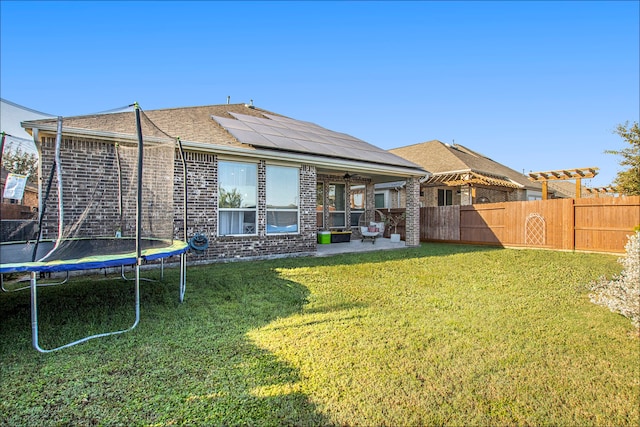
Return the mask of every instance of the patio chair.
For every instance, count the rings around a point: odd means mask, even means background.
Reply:
[[[358,224],[362,239],[363,244],[367,240],[371,240],[374,245],[377,237],[382,237],[384,233],[384,229],[385,225],[383,222],[366,221],[364,213],[360,215]]]

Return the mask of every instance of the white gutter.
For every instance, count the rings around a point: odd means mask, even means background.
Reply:
[[[381,173],[402,176],[420,176],[424,175],[424,171],[400,166],[387,165],[351,160],[309,155],[298,153],[282,151],[266,150],[257,148],[250,150],[238,147],[214,145],[206,143],[183,141],[183,146],[202,151],[229,154],[234,154],[247,157],[258,157],[270,160],[286,160],[304,163],[310,163],[320,167],[342,170],[347,169],[351,172]]]

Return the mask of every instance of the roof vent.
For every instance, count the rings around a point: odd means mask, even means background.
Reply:
[[[253,108],[251,109],[255,108],[253,104],[253,100],[251,99],[249,104],[245,104],[245,107],[249,108]]]

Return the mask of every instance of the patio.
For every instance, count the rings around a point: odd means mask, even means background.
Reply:
[[[385,250],[406,248],[405,241],[393,242],[388,238],[376,238],[375,244],[368,240],[363,242],[362,240],[352,240],[348,242],[325,244],[318,244],[316,256],[326,256],[344,253],[351,253],[371,251]]]

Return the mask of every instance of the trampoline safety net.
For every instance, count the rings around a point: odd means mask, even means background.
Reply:
[[[122,123],[124,133],[113,132],[108,138],[92,139],[73,137],[81,131],[83,125],[93,125],[91,116],[63,119],[61,132],[62,140],[54,149],[43,150],[42,171],[52,170],[51,191],[43,205],[43,239],[55,240],[55,248],[41,258],[32,261],[46,261],[75,259],[91,256],[97,257],[135,252],[138,232],[137,217],[138,205],[140,201],[140,251],[172,246],[174,227],[173,191],[174,163],[176,141],[158,127],[139,109],[138,122],[135,111],[119,113],[116,123]],[[136,125],[141,133],[136,141],[130,137],[137,134],[129,130]],[[57,143],[50,137],[42,145]],[[139,153],[140,139],[144,150]],[[140,171],[141,181],[137,180]],[[142,187],[138,192],[139,181]]]

